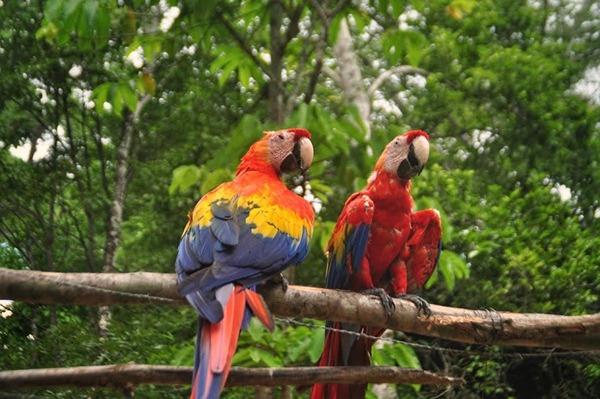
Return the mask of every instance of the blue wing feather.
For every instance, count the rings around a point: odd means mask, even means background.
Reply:
[[[250,210],[232,206],[230,202],[221,201],[211,206],[212,219],[207,227],[194,226],[185,233],[180,242],[176,265],[180,293],[185,296],[202,317],[213,323],[222,319],[222,307],[214,295],[214,290],[226,284],[235,282],[249,286],[262,282],[271,276],[281,271],[290,263],[298,263],[305,258],[308,252],[308,233],[304,230],[299,240],[283,232],[277,232],[274,237],[266,237],[253,232],[254,225],[245,222]]]
[[[210,230],[221,245],[219,246],[218,250],[222,251],[230,247],[238,245],[239,242],[240,228],[235,218],[234,211],[230,202],[220,201],[222,202],[215,203],[211,205],[211,211],[213,215],[213,218],[210,225]]]
[[[358,273],[363,258],[365,254],[369,236],[370,229],[370,225],[364,224],[360,224],[354,228],[348,240],[346,247],[351,255],[352,273]]]
[[[349,288],[352,275],[359,273],[365,256],[370,234],[371,223],[374,211],[374,205],[371,199],[366,194],[359,192],[350,197],[347,201],[335,228],[329,247],[328,267],[326,279],[326,287],[340,289]],[[342,364],[347,365],[352,348],[357,338],[355,335],[348,335],[342,334],[339,345],[341,350]],[[361,326],[342,322],[341,328],[359,333]],[[335,322],[327,321],[326,326],[333,327]]]
[[[333,239],[330,243],[326,284],[328,288],[340,289],[347,288],[351,275],[358,273],[365,255],[369,238],[372,217],[374,209],[373,202],[366,194],[360,193],[356,193],[348,199],[336,226],[336,230],[341,228],[343,233],[342,241],[337,243],[337,248]],[[364,221],[356,224],[350,224],[349,219],[358,219]]]

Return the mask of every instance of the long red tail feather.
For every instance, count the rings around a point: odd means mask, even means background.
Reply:
[[[231,295],[224,310],[224,318],[218,323],[212,324],[204,321],[199,332],[201,336],[197,349],[198,367],[195,371],[190,399],[218,399],[224,386],[231,368],[232,359],[235,352],[246,309],[247,296],[244,287],[236,286]]]
[[[359,366],[370,365],[370,352],[373,341],[360,337],[353,342],[346,362],[343,358],[342,343],[342,337],[340,332],[329,330],[326,335],[323,351],[319,362],[319,366]],[[310,399],[361,399],[365,397],[367,384],[315,384],[312,389]],[[384,331],[380,329],[366,330],[369,335],[380,335]],[[340,323],[333,323],[333,328],[341,329]]]

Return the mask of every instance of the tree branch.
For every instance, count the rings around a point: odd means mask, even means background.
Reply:
[[[429,73],[425,70],[420,68],[407,65],[401,65],[390,69],[383,72],[375,79],[371,85],[368,90],[368,95],[372,96],[375,92],[386,80],[395,75],[418,74],[425,76]]]
[[[337,85],[341,85],[341,79],[339,75],[336,71],[329,67],[325,65],[324,65],[322,69],[322,71],[332,79]]]
[[[395,298],[396,311],[391,317],[387,318],[377,297],[351,292],[312,287],[290,286],[285,293],[276,285],[263,285],[260,290],[272,312],[278,316],[330,320],[386,328],[465,343],[479,344],[517,345],[531,347],[550,347],[589,350],[600,350],[600,313],[581,316],[566,316],[543,314],[524,314],[505,312],[474,310],[431,305],[432,314],[429,318],[420,315],[412,302]],[[138,304],[159,303],[173,305],[186,304],[177,292],[174,274],[152,273],[54,273],[29,270],[15,270],[0,268],[0,299],[12,299],[30,303],[88,305]]]
[[[250,47],[247,43],[242,37],[235,29],[231,23],[220,13],[217,13],[217,18],[224,26],[238,45],[253,61],[267,76],[271,77],[271,74],[269,70],[261,60],[255,55]]]
[[[120,387],[143,384],[189,385],[192,378],[192,367],[123,364],[115,365],[38,369],[0,371],[0,386],[15,388],[46,387],[51,386],[104,387]],[[454,385],[463,383],[463,379],[440,375],[422,370],[383,366],[379,367],[299,367],[277,368],[247,368],[233,367],[226,384],[228,386],[269,386],[292,385],[311,385],[317,383],[379,383],[439,385]]]
[[[283,40],[282,47],[282,52],[284,52],[286,48],[290,41],[296,37],[299,32],[299,21],[302,15],[303,9],[304,11],[305,5],[303,1],[294,9],[292,13],[288,15],[290,21]]]
[[[105,272],[112,272],[115,268],[115,262],[116,252],[118,248],[125,200],[127,185],[127,176],[129,172],[130,152],[134,134],[142,111],[145,105],[151,98],[150,94],[146,94],[137,102],[136,109],[125,118],[123,124],[123,136],[117,148],[116,173],[114,193],[108,220],[107,234],[104,253],[104,263],[102,269]]]
[[[309,84],[305,96],[304,103],[309,104],[315,92],[319,77],[323,69],[324,65],[325,48],[328,42],[329,28],[333,18],[345,7],[348,2],[347,0],[341,0],[331,9],[324,8],[320,2],[316,0],[311,0],[311,3],[316,11],[323,24],[319,40],[316,45],[315,54],[316,61],[315,66],[309,80]]]
[[[313,5],[317,10],[323,25],[322,25],[318,40],[315,46],[315,66],[309,78],[309,82],[305,93],[304,100],[306,104],[310,103],[315,92],[317,83],[323,67],[324,62],[323,62],[325,54],[325,48],[327,44],[328,38],[330,21],[327,16],[324,10],[317,0],[312,0]]]

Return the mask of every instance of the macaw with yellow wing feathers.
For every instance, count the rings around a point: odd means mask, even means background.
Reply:
[[[314,219],[314,213],[310,204],[287,188],[280,178],[281,172],[306,170],[312,162],[313,150],[310,133],[306,129],[295,128],[265,133],[262,139],[253,144],[243,157],[233,180],[222,184],[202,197],[191,213],[180,242],[176,262],[176,270],[179,291],[197,311],[199,318],[191,399],[211,399],[218,398],[229,373],[240,330],[245,327],[253,313],[269,330],[274,326],[271,316],[261,296],[254,291],[257,284],[277,275],[288,266],[300,263],[306,257]]]
[[[411,178],[420,173],[429,157],[429,135],[423,131],[413,130],[394,138],[386,147],[379,159],[365,189],[350,196],[347,200],[338,220],[328,246],[328,265],[326,283],[327,288],[352,290],[378,295],[387,313],[391,315],[394,305],[390,297],[403,297],[412,301],[422,310],[429,311],[427,303],[419,297],[409,294],[423,286],[434,271],[441,251],[441,224],[439,213],[433,209],[414,212],[410,192]],[[330,330],[326,333],[325,342],[319,365],[324,366],[369,365],[372,340]],[[343,399],[364,398],[367,385],[317,384],[312,388],[311,399]],[[327,322],[328,327],[377,336],[383,333],[383,329],[336,322]]]

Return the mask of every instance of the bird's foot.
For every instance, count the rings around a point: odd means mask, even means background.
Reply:
[[[429,304],[426,300],[421,297],[417,295],[409,294],[398,295],[399,298],[407,300],[411,302],[416,306],[417,310],[417,316],[424,316],[428,318],[431,316],[432,312]]]
[[[372,295],[377,296],[380,300],[385,313],[387,319],[389,319],[393,314],[395,310],[395,304],[392,297],[382,288],[373,288],[362,291],[363,294]]]
[[[282,288],[283,292],[287,291],[289,285],[289,281],[287,279],[283,274],[279,273],[268,280],[267,283],[273,285],[278,285]]]

